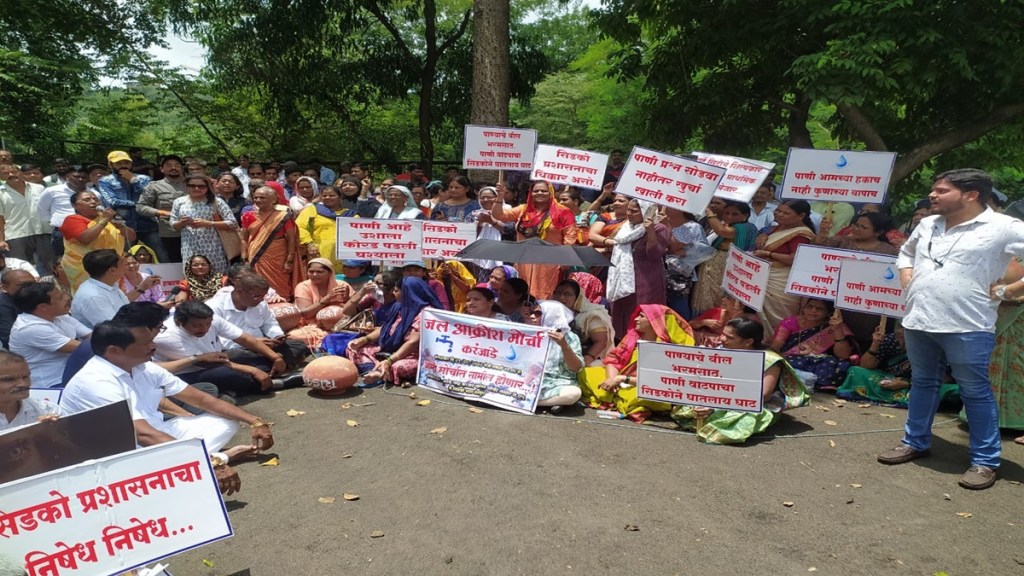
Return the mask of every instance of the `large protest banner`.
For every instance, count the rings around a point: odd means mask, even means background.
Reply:
[[[696,214],[702,214],[726,172],[725,168],[710,165],[684,158],[640,147],[635,145],[627,160],[615,189],[616,193],[623,194]]]
[[[2,553],[25,567],[29,576],[102,576],[118,574],[158,559],[228,537],[233,534],[207,452],[201,440],[181,440],[113,456],[13,482],[0,487],[0,533],[3,540]]]
[[[764,351],[716,349],[647,342],[640,342],[638,356],[637,391],[640,398],[663,402],[745,412],[758,412],[762,411]]]
[[[363,260],[381,260],[392,262],[422,261],[422,229],[423,221],[416,220],[337,218],[336,258],[340,260],[348,259]]]
[[[845,259],[867,260],[895,265],[895,257],[882,254],[863,252],[804,244],[798,246],[787,282],[785,291],[791,294],[835,301],[841,262]]]
[[[563,184],[592,189],[600,189],[603,184],[603,179],[608,163],[608,155],[569,148],[541,144],[537,147],[531,176],[531,180],[544,180],[556,184]]]
[[[474,222],[456,222],[422,221],[422,259],[450,259],[476,239],[477,230]]]
[[[166,296],[174,287],[179,285],[184,278],[183,263],[164,263],[162,264],[140,264],[140,271],[146,274],[159,276],[161,279],[161,288]]]
[[[727,169],[725,175],[718,185],[713,196],[748,203],[761,185],[768,178],[776,164],[731,156],[694,151],[692,153],[699,162]]]
[[[539,396],[548,350],[549,337],[545,328],[430,309],[425,309],[421,314],[420,351],[420,366],[416,384],[443,394],[459,398],[484,402],[494,406],[522,413],[534,413]]]
[[[876,152],[790,148],[786,164],[786,169],[780,194],[781,199],[819,200],[823,201],[880,204],[884,202],[896,156],[893,152]]]
[[[836,308],[902,318],[906,312],[906,302],[898,271],[893,263],[845,259],[841,263],[837,283]]]
[[[537,131],[530,129],[518,129],[475,125],[464,125],[464,151],[462,164],[465,169],[504,170],[530,170],[533,166],[534,154],[537,143]]]
[[[770,262],[753,256],[736,248],[734,244],[730,246],[721,286],[726,293],[740,301],[745,305],[758,311],[762,308],[766,294],[770,271]]]

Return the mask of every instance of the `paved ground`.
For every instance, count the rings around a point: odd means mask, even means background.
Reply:
[[[174,575],[277,575],[702,574],[749,574],[934,575],[1024,574],[1024,512],[1021,504],[1024,450],[1005,434],[1002,478],[992,490],[970,493],[955,483],[967,466],[967,430],[940,413],[932,458],[892,468],[875,463],[874,454],[897,443],[905,414],[901,410],[834,403],[832,397],[816,394],[813,405],[787,414],[768,437],[740,447],[707,446],[661,422],[651,426],[596,419],[592,411],[529,417],[489,408],[472,412],[468,404],[416,389],[417,399],[408,398],[409,391],[373,389],[341,398],[317,398],[298,388],[249,405],[248,410],[275,421],[277,468],[242,463],[243,492],[227,499],[236,537],[171,559]],[[358,494],[357,501],[344,501],[344,493]],[[306,414],[285,416],[293,408]]]

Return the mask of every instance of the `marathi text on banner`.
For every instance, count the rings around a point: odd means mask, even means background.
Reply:
[[[158,559],[231,536],[232,531],[207,452],[201,440],[181,440],[108,457],[0,486],[0,535],[3,539],[3,553],[23,564],[29,576],[100,576],[118,574]]]
[[[451,259],[463,249],[476,240],[476,224],[472,222],[444,222],[422,221],[422,258],[427,259]]]
[[[745,305],[758,311],[762,309],[767,290],[770,271],[770,262],[753,256],[731,245],[724,270],[721,287],[729,295],[737,299]]]
[[[669,403],[745,412],[761,412],[763,403],[764,351],[716,349],[647,342],[640,342],[638,356],[637,391],[640,398]]]
[[[563,184],[592,189],[600,189],[603,184],[603,180],[609,159],[608,155],[576,149],[541,144],[537,147],[531,176],[531,180],[542,180],[557,184]]]
[[[626,163],[615,189],[616,193],[622,194],[696,214],[702,214],[726,172],[724,168],[640,147],[634,146]]]
[[[695,151],[691,153],[701,162],[726,169],[726,173],[718,185],[714,196],[726,199],[748,203],[756,192],[762,183],[764,183],[775,167],[774,163],[763,162],[737,157]]]
[[[537,131],[530,129],[518,129],[471,125],[465,125],[463,165],[466,169],[515,170],[532,170],[537,140]]]
[[[180,282],[184,279],[183,263],[163,263],[161,264],[140,264],[140,271],[146,274],[159,276],[161,280],[160,286],[165,296],[169,294],[174,287],[179,286]]]
[[[822,201],[879,204],[884,203],[896,155],[891,152],[876,152],[790,148],[780,197],[784,199],[817,200]]]
[[[548,350],[549,338],[544,328],[425,308],[421,315],[420,344],[420,366],[416,384],[443,394],[459,398],[484,402],[497,407],[523,413],[533,413],[539,398]]]
[[[894,264],[886,262],[875,262],[863,260],[844,259],[840,264],[837,285],[836,308],[902,318],[906,312],[906,300],[899,276],[899,272]]]
[[[866,260],[876,262],[883,262],[891,265],[895,265],[895,257],[881,254],[825,247],[806,244],[802,244],[798,246],[787,282],[785,291],[790,294],[828,300],[835,300],[841,263],[846,259]]]
[[[422,231],[423,221],[415,220],[342,218],[337,218],[336,258],[340,260],[348,259],[363,260],[382,260],[392,262],[401,262],[422,261]]]

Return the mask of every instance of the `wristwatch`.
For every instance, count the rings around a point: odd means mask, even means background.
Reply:
[[[1002,285],[997,287],[994,292],[996,297],[1000,300],[1003,301],[1007,300],[1005,292],[1006,290],[1006,285]]]

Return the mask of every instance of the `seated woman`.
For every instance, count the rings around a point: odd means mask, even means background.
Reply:
[[[850,360],[856,349],[851,339],[852,333],[843,323],[842,314],[835,310],[833,302],[806,298],[797,316],[788,317],[780,323],[771,343],[771,349],[782,354],[791,365],[798,370],[811,373],[816,377],[815,390],[834,391],[843,381],[850,366]]]
[[[636,387],[638,341],[661,342],[688,345],[694,344],[691,328],[682,317],[664,305],[647,304],[638,306],[630,319],[629,327],[621,342],[603,359],[604,368],[587,368],[582,387],[584,401],[592,408],[615,410],[640,424],[655,412],[668,412],[671,408],[670,404],[638,399]]]
[[[503,314],[507,316],[510,321],[515,322],[524,322],[524,317],[522,311],[523,307],[527,302],[531,296],[529,286],[525,280],[518,278],[508,278],[502,283],[501,287],[497,292],[497,303],[499,311]]]
[[[497,311],[496,304],[496,298],[493,292],[488,288],[480,286],[470,289],[467,293],[464,313],[477,317],[508,321],[508,317]]]
[[[205,255],[197,254],[186,260],[184,271],[184,279],[179,284],[180,291],[175,298],[175,304],[187,301],[195,301],[204,302],[214,296],[225,284],[222,276],[214,273],[210,260]]]
[[[411,384],[415,379],[418,368],[419,328],[419,315],[425,307],[441,309],[441,305],[428,285],[420,278],[406,276],[394,291],[397,306],[393,306],[382,325],[365,336],[354,339],[350,342],[346,356],[355,363],[363,377],[363,387],[376,386],[386,381],[405,387]]]
[[[563,280],[556,286],[553,297],[575,313],[575,318],[572,324],[572,329],[581,339],[584,352],[584,361],[587,366],[600,366],[600,361],[612,348],[614,341],[614,330],[612,326],[611,318],[604,306],[593,303],[583,296],[581,286],[575,280]]]
[[[146,274],[140,271],[139,261],[129,252],[123,256],[126,270],[124,275],[119,282],[119,287],[126,295],[130,302],[155,302],[166,308],[170,308],[173,304],[169,301],[164,302],[164,295],[161,285],[161,277],[154,275]]]
[[[866,400],[890,407],[907,408],[910,390],[911,368],[905,345],[903,328],[897,324],[896,331],[887,335],[881,326],[877,327],[870,346],[860,358],[860,365],[849,368],[844,383],[835,391],[838,397],[853,400]],[[959,399],[959,387],[953,383],[940,384],[940,403]]]
[[[132,254],[139,264],[155,264],[159,263],[155,251],[151,248],[144,244],[140,243],[129,248],[128,253]]]
[[[514,267],[506,265],[502,265],[496,267],[491,270],[488,279],[489,288],[496,294],[500,294],[501,288],[505,281],[510,278],[518,278],[518,273]]]
[[[573,318],[572,312],[562,304],[556,301],[538,301],[528,315],[526,324],[548,328],[548,351],[537,407],[551,407],[551,413],[557,413],[562,407],[575,404],[582,397],[577,376],[584,367],[579,338],[570,329],[570,324]]]
[[[732,319],[743,316],[743,306],[741,302],[729,295],[723,295],[718,307],[710,308],[689,322],[694,331],[694,335],[697,346],[710,347],[716,347],[720,345],[724,327]]]
[[[460,313],[464,312],[468,290],[477,284],[475,274],[463,263],[455,260],[440,261],[434,271],[446,293],[451,295],[450,302],[450,309]]]
[[[351,287],[336,280],[332,261],[326,258],[313,258],[307,264],[307,275],[308,279],[298,284],[295,289],[295,304],[301,312],[302,326],[289,332],[288,337],[307,341],[312,348],[318,348],[327,332],[317,325],[317,314],[329,306],[343,306],[348,300],[352,293]]]
[[[684,429],[694,430],[701,441],[720,444],[735,444],[744,442],[753,435],[764,431],[773,423],[780,412],[808,404],[810,398],[803,383],[790,365],[778,354],[770,350],[765,350],[763,389],[763,408],[759,414],[689,406],[678,406],[672,410],[672,418]],[[723,347],[728,349],[745,350],[755,350],[763,348],[763,327],[759,322],[746,318],[735,318],[727,323],[723,330]]]

